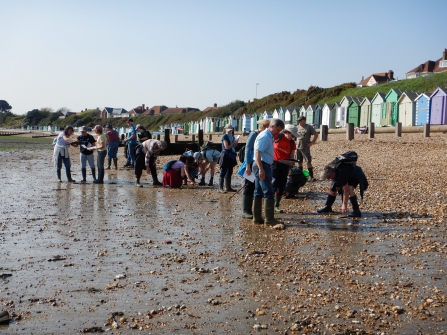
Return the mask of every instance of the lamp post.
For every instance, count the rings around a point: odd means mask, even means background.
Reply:
[[[260,83],[256,83],[256,90],[255,99],[257,99],[257,87],[259,84]]]

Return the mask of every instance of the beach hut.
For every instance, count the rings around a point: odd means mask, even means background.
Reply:
[[[431,102],[430,103],[430,124],[447,124],[447,88],[437,88],[430,97]]]
[[[382,113],[382,106],[385,100],[385,94],[377,92],[376,94],[371,101],[371,122],[375,124],[376,127],[379,127]]]
[[[293,109],[291,110],[288,109],[290,108],[287,108],[284,114],[284,120],[285,124],[290,124],[291,122],[291,116]]]
[[[273,112],[269,111],[264,111],[262,114],[262,119],[272,119],[273,117]]]
[[[359,126],[361,127],[368,126],[371,121],[371,99],[366,97],[361,101],[360,106],[360,115]]]
[[[306,110],[306,123],[309,124],[313,125],[314,123],[314,115],[315,105],[309,105]]]
[[[398,104],[398,119],[402,124],[402,126],[415,126],[416,105],[415,101],[418,95],[418,92],[408,91],[404,91],[400,97],[397,102]]]
[[[283,121],[285,121],[285,117],[286,107],[283,107],[281,106],[278,111],[278,116],[277,118]]]
[[[347,108],[347,122],[350,123],[354,124],[354,127],[359,127],[360,117],[360,110],[361,98],[356,97],[352,97],[352,99],[349,104]]]
[[[381,120],[380,121],[381,126],[394,126],[398,121],[398,106],[397,102],[403,92],[402,90],[392,88],[385,96],[385,102],[382,106]]]
[[[252,115],[250,114],[243,114],[242,119],[242,130],[244,130],[244,127],[246,131],[251,131],[253,129],[251,123]]]
[[[299,110],[299,116],[305,116],[306,118],[306,114],[307,106],[304,106],[303,104]]]
[[[340,102],[339,108],[338,106],[336,110],[336,115],[335,124],[336,128],[343,128],[346,126],[347,118],[347,110],[349,105],[352,100],[352,96],[344,96]]]
[[[322,110],[322,116],[321,125],[325,125],[329,127],[327,128],[331,128],[330,123],[330,122],[331,111],[333,104],[324,104]]]
[[[415,126],[422,126],[427,123],[430,123],[430,94],[428,93],[421,93],[415,100],[416,105],[415,116]]]
[[[316,106],[315,104],[314,114],[314,118],[313,116],[315,127],[316,128],[320,128],[322,120],[322,110],[324,106],[323,104],[317,104]]]
[[[257,113],[255,113],[252,115],[251,122],[251,130],[257,130],[258,128],[258,126],[256,122],[258,121],[258,117],[259,117]]]
[[[299,108],[294,108],[291,115],[291,122],[293,125],[297,125],[297,121],[299,112]]]
[[[278,109],[275,109],[272,113],[272,118],[274,118],[278,119],[279,118],[279,114]]]

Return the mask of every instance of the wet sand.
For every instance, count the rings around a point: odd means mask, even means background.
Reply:
[[[324,204],[329,182],[308,183],[300,192],[299,198],[282,201],[285,213],[276,216],[285,221],[285,231],[241,220],[240,195],[219,194],[216,188],[190,187],[180,190],[152,188],[150,177],[144,174],[142,188],[135,188],[132,170],[106,170],[105,185],[91,184],[91,175],[88,184],[58,183],[51,162],[52,150],[29,144],[0,152],[1,209],[0,240],[2,259],[0,263],[0,311],[8,310],[14,320],[8,325],[0,325],[0,334],[72,334],[84,331],[106,330],[111,333],[192,334],[254,333],[277,334],[446,334],[447,239],[446,228],[447,202],[445,159],[447,136],[439,133],[426,140],[419,134],[406,134],[400,139],[384,134],[372,141],[360,136],[348,143],[342,135],[330,135],[330,141],[311,148],[317,172],[336,155],[349,150],[358,151],[360,164],[371,182],[361,207],[364,216],[357,220],[339,219],[339,212],[330,216],[316,215],[315,210]],[[80,179],[78,150],[73,148],[71,160],[74,179]],[[241,180],[235,176],[233,186],[240,187]],[[160,157],[160,166],[173,157]],[[338,197],[334,210],[340,211],[341,203]]]

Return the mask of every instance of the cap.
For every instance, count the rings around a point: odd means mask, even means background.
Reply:
[[[197,162],[198,162],[201,157],[201,153],[199,152],[195,152],[197,153],[194,153],[193,157],[196,163]]]
[[[298,117],[297,121],[298,119],[298,122],[302,120],[306,120],[306,117],[305,116],[302,116]]]
[[[298,127],[290,124],[287,124],[284,129],[284,131],[288,131],[289,132],[296,138],[298,138],[302,136],[299,134],[298,133]]]
[[[88,127],[84,126],[83,126],[81,130],[81,132],[87,132],[88,131]]]
[[[136,129],[141,128],[141,124],[137,124]]]
[[[234,130],[234,127],[230,124],[226,124],[228,125],[225,125],[224,129],[230,129]]]
[[[125,121],[126,122],[133,122],[133,119],[130,118]]]
[[[263,120],[258,120],[256,123],[259,125],[264,125],[262,126],[268,127],[270,123],[271,120],[269,119],[261,119]]]
[[[107,123],[106,128],[111,129],[114,127],[110,124],[108,124]]]

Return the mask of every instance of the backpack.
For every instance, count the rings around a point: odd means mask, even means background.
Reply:
[[[353,151],[349,151],[336,157],[329,165],[332,166],[336,169],[342,164],[347,164],[356,165],[358,157],[357,153]]]
[[[240,162],[243,163],[244,163],[245,159],[245,152],[246,146],[244,145],[239,151],[237,154],[237,156]]]
[[[177,160],[173,160],[168,162],[163,166],[163,170],[166,171],[168,171],[172,169],[172,165],[176,162],[177,162]]]
[[[200,151],[205,151],[209,149],[212,149],[214,145],[214,143],[210,141],[207,141],[201,146]]]
[[[194,151],[193,150],[189,150],[188,147],[185,152],[184,151],[183,156],[188,157],[188,156],[192,156],[194,155]]]

